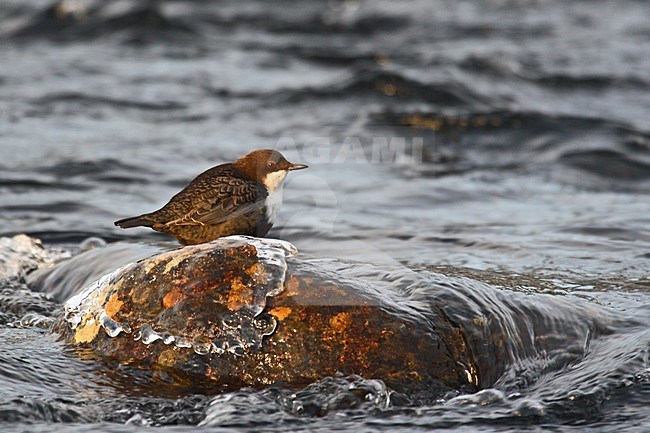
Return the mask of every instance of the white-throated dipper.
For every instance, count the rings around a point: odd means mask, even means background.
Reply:
[[[233,163],[221,164],[201,173],[159,210],[141,215],[116,221],[114,225],[124,228],[143,226],[174,236],[181,244],[190,245],[208,242],[220,237],[234,235],[265,236],[272,226],[279,211],[282,201],[282,191],[285,178],[289,171],[307,168],[307,165],[289,163],[279,152],[269,149],[262,149],[251,152]]]

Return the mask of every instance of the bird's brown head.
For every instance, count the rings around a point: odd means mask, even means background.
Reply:
[[[294,164],[287,161],[281,153],[271,149],[260,149],[252,152],[239,159],[234,163],[236,167],[244,172],[251,178],[265,185],[267,189],[273,190],[281,187],[286,176],[289,171],[297,170],[309,167],[303,164]]]

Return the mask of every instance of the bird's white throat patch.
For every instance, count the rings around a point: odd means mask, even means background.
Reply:
[[[280,170],[266,174],[262,182],[268,190],[272,190],[281,189],[283,185],[285,179],[288,172],[285,170]]]
[[[287,172],[283,170],[267,174],[263,182],[268,191],[268,195],[265,202],[266,208],[266,216],[269,222],[273,225],[280,210],[283,198],[283,188],[284,182]]]

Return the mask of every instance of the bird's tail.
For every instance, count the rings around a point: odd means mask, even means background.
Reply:
[[[154,223],[148,219],[146,214],[135,217],[131,217],[119,220],[114,222],[115,225],[124,229],[129,228],[141,226],[152,227]]]

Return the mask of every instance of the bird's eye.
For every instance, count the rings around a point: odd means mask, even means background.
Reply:
[[[267,166],[268,167],[273,167],[275,164],[275,162],[273,161],[268,161]]]

